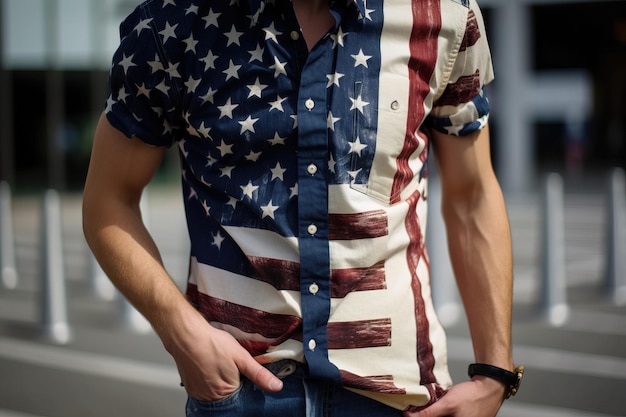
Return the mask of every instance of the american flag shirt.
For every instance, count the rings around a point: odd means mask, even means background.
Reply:
[[[462,136],[486,125],[489,109],[482,87],[492,79],[491,61],[481,14],[473,0],[330,0],[335,26],[309,51],[289,0],[145,0],[121,25],[121,44],[113,58],[106,112],[111,125],[154,146],[179,146],[183,189],[191,250],[187,296],[212,325],[231,333],[261,364],[288,358],[307,363],[311,377],[332,381],[399,409],[429,404],[452,384],[447,367],[445,334],[435,314],[430,293],[428,256],[425,248],[428,129]]]

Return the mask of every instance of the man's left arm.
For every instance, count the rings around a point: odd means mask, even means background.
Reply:
[[[490,156],[489,131],[486,127],[467,136],[459,137],[433,132],[432,141],[442,188],[442,212],[446,226],[450,256],[457,283],[466,312],[474,350],[475,362],[489,364],[513,372],[511,336],[512,282],[512,254],[510,228],[502,192],[493,170]],[[474,376],[472,380],[455,386],[438,402],[422,412],[419,416],[496,416],[508,387],[496,380],[482,376]]]

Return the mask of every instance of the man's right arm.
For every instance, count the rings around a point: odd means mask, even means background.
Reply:
[[[176,362],[182,380],[189,394],[200,400],[215,400],[230,394],[239,386],[239,375],[244,374],[263,390],[275,391],[281,388],[280,381],[258,363],[228,334],[212,327],[186,299],[164,268],[158,249],[143,223],[139,204],[143,190],[155,174],[164,156],[165,149],[148,145],[136,138],[129,139],[103,116],[98,123],[83,198],[83,227],[86,240],[98,261],[113,283],[151,324]]]

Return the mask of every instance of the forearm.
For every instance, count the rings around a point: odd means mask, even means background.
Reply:
[[[512,268],[512,257],[510,229],[502,194],[497,183],[493,180],[470,192],[444,204],[444,216],[446,221],[450,255],[458,286],[466,311],[473,344],[476,362],[486,363],[512,370],[511,345]]]
[[[117,201],[113,198],[104,198],[94,195],[87,189],[85,194],[83,216],[85,237],[91,249],[107,275],[124,296],[144,315],[162,337],[170,321],[180,314],[184,314],[186,309],[191,309],[184,297],[163,266],[159,252],[153,240],[142,222],[138,202]]]

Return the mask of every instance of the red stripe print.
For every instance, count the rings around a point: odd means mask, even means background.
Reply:
[[[400,193],[413,178],[413,174],[409,164],[409,159],[419,146],[418,129],[424,116],[424,100],[430,90],[429,83],[436,64],[438,49],[438,37],[441,27],[441,19],[440,0],[411,1],[414,24],[409,42],[410,58],[408,63],[409,75],[409,94],[408,113],[404,145],[396,161],[397,169],[391,191],[391,203],[399,202]],[[422,140],[427,141],[427,136],[423,135]]]
[[[460,104],[469,102],[470,101],[479,94],[481,88],[480,83],[480,74],[478,68],[474,74],[460,77],[455,83],[449,83],[442,95],[437,101],[437,105],[445,105],[456,106]]]
[[[415,192],[407,201],[409,205],[408,215],[405,221],[406,228],[410,238],[410,242],[407,252],[407,256],[408,266],[412,276],[411,280],[415,306],[415,313],[417,329],[417,345],[416,347],[417,359],[420,369],[421,383],[422,385],[436,382],[433,371],[435,361],[432,350],[432,346],[429,336],[429,323],[426,316],[425,303],[422,294],[422,286],[417,271],[418,263],[421,257],[425,256],[425,245],[416,209],[417,204],[421,196],[419,192]]]
[[[370,267],[362,268],[356,268],[334,269],[331,272],[331,297],[336,298],[344,298],[348,293],[356,291],[365,291],[386,289],[386,280],[384,267],[386,262],[380,261]]]
[[[258,334],[266,338],[275,340],[277,344],[281,343],[291,337],[298,330],[302,321],[300,317],[281,314],[275,314],[252,308],[233,303],[204,294],[199,292],[197,286],[193,284],[188,284],[187,289],[187,296],[189,300],[209,322],[216,322],[236,327],[245,333]]]
[[[467,26],[464,37],[459,51],[461,52],[474,45],[480,39],[481,35],[480,30],[476,16],[471,8],[468,14]]]
[[[248,258],[254,269],[257,274],[255,278],[271,285],[278,290],[284,290],[299,291],[300,287],[299,280],[300,268],[297,262],[288,261],[270,258],[249,256]]]
[[[332,322],[327,324],[327,329],[329,345],[329,349],[350,349],[391,346],[391,320],[387,318],[383,319],[347,322]]]
[[[341,375],[344,386],[361,390],[378,392],[388,394],[397,394],[399,395],[406,394],[406,390],[402,388],[397,387],[394,383],[392,375],[370,376],[362,377],[349,372],[348,371],[340,370]]]
[[[348,214],[329,214],[329,240],[348,240],[365,239],[386,236],[388,232],[387,216],[384,210],[377,210],[362,213]]]

